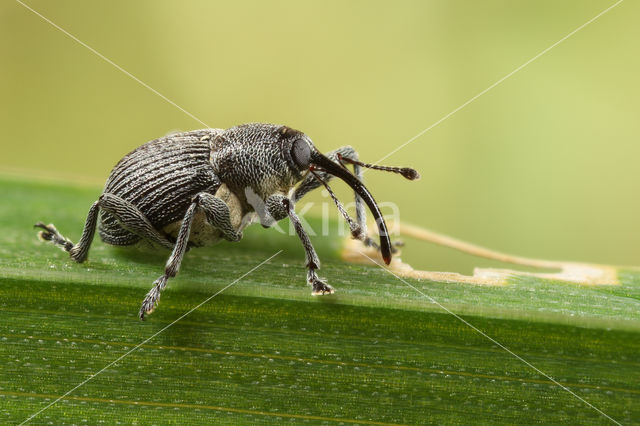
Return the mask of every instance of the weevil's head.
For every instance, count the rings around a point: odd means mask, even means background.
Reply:
[[[375,200],[370,192],[363,183],[343,166],[331,160],[316,149],[309,137],[299,131],[282,126],[279,130],[286,142],[282,145],[283,153],[292,169],[302,174],[315,170],[319,170],[341,179],[346,183],[359,195],[369,208],[377,224],[380,238],[380,248],[382,256],[386,264],[390,264],[392,253],[391,243],[385,221]]]
[[[361,181],[342,165],[335,162],[317,150],[309,137],[302,132],[285,126],[257,123],[250,123],[227,129],[213,140],[211,146],[211,162],[217,176],[237,193],[245,194],[249,188],[252,196],[264,200],[269,196],[277,193],[286,194],[314,170],[323,172],[336,177],[347,183],[368,206],[376,222],[380,237],[380,250],[384,260],[388,265],[391,260],[392,248],[385,221],[376,202],[370,192]],[[413,169],[398,169],[385,167],[381,169],[394,170],[409,179],[415,179],[418,175]],[[315,178],[322,179],[316,174]]]

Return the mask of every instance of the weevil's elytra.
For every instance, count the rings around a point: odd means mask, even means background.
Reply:
[[[350,219],[335,196],[330,192],[336,204],[349,223],[353,237],[379,249],[386,264],[390,262],[393,250],[384,220],[372,195],[362,182],[362,167],[398,173],[411,180],[420,177],[414,169],[371,165],[359,161],[356,151],[349,146],[341,147],[325,156],[316,149],[308,136],[297,130],[281,125],[253,123],[226,129],[205,129],[175,134],[150,141],[130,152],[117,163],[106,182],[103,193],[91,207],[79,242],[75,244],[60,234],[54,226],[37,223],[40,237],[67,251],[75,262],[85,262],[98,223],[100,237],[106,244],[128,246],[144,242],[172,250],[163,275],[157,279],[141,305],[139,318],[153,311],[168,280],[177,274],[183,257],[188,248],[208,245],[224,240],[233,242],[241,240],[243,229],[256,218],[266,227],[289,216],[305,251],[308,282],[316,295],[333,293],[334,289],[316,275],[320,261],[294,209],[294,204],[310,191],[324,185],[334,176],[346,182],[356,193],[356,220]],[[368,236],[366,227],[365,204],[376,219],[380,236],[379,246]],[[353,164],[354,174],[347,170],[346,164]]]

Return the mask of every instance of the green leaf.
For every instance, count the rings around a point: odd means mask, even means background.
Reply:
[[[633,270],[618,271],[619,285],[587,286],[532,277],[514,277],[503,287],[399,278],[378,267],[345,263],[340,258],[342,238],[312,237],[323,262],[322,275],[337,289],[333,296],[313,297],[305,283],[304,256],[296,237],[257,227],[247,229],[244,241],[189,251],[178,276],[170,281],[157,310],[144,322],[137,321],[137,311],[152,282],[161,274],[168,252],[145,252],[107,247],[96,237],[87,263],[75,265],[64,252],[36,239],[35,221],[53,222],[63,234],[77,242],[89,207],[100,193],[99,189],[5,177],[0,179],[0,312],[0,423],[20,423],[86,380],[84,384],[33,418],[33,423],[127,422],[150,423],[245,423],[299,421],[338,423],[511,423],[610,422],[604,413],[619,422],[640,422],[640,303],[640,273]],[[174,324],[175,320],[280,250],[280,254]]]

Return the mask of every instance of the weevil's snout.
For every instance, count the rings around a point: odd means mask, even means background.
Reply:
[[[332,161],[328,158],[316,150],[309,152],[309,163],[308,167],[317,167],[344,181],[363,199],[369,208],[377,224],[380,237],[380,249],[384,261],[388,266],[392,257],[392,248],[385,221],[374,198],[361,181],[352,174],[345,168]]]

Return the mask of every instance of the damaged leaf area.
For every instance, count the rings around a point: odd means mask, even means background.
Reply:
[[[362,252],[377,261],[373,254],[338,238],[311,237],[323,263],[320,273],[337,291],[331,296],[313,297],[305,282],[304,254],[296,237],[255,226],[247,229],[243,241],[189,251],[179,274],[166,289],[157,311],[143,323],[136,318],[140,302],[162,270],[169,253],[112,248],[95,239],[87,263],[74,264],[66,253],[38,240],[32,225],[38,221],[52,222],[73,241],[79,238],[87,211],[101,189],[4,177],[0,181],[3,198],[0,208],[0,410],[1,423],[20,423],[36,413],[32,423],[128,422],[149,423],[271,423],[293,422],[363,424],[575,422],[604,423],[637,423],[640,419],[640,314],[640,273],[635,269],[551,262],[543,273],[517,272],[520,262],[506,271],[480,270],[472,276],[414,270],[397,258],[387,271],[362,256]],[[402,229],[405,236],[421,238],[416,229]],[[42,412],[38,412],[84,381],[82,385]],[[283,251],[264,265],[243,276],[279,250]],[[186,313],[223,289],[221,293],[182,318]]]
[[[455,249],[471,255],[518,266],[554,270],[554,272],[529,272],[515,269],[475,268],[472,276],[449,272],[441,272],[417,270],[397,257],[393,260],[388,269],[398,276],[436,281],[482,285],[504,286],[508,284],[510,278],[520,276],[535,277],[545,280],[551,280],[587,286],[596,286],[619,285],[618,271],[623,268],[607,265],[572,262],[553,261],[527,258],[506,254],[472,244],[416,226],[400,223],[398,227],[402,235]],[[376,251],[354,240],[347,240],[341,253],[344,260],[349,262],[382,265],[382,260]],[[629,267],[625,269],[639,269]]]

